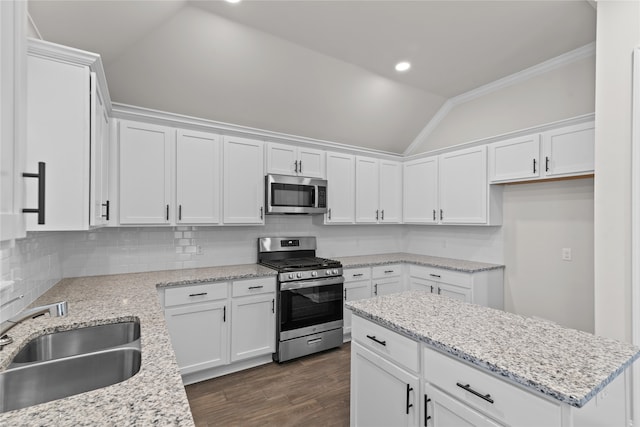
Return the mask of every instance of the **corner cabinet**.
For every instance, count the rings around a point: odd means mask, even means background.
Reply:
[[[403,222],[409,224],[438,224],[438,157],[434,156],[410,161],[403,164]]]
[[[225,136],[223,140],[223,223],[228,224],[253,224],[260,225],[264,224],[264,145],[262,141],[245,138]]]
[[[402,168],[400,162],[361,156],[355,156],[355,192],[356,196],[355,209],[355,223],[402,223]]]

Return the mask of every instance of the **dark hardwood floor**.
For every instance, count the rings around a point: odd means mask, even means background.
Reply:
[[[186,390],[196,427],[216,426],[349,426],[350,360],[350,344],[346,343],[340,348],[308,356],[282,364],[273,363],[187,386]]]

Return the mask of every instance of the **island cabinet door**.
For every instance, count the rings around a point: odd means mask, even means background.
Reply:
[[[352,342],[351,357],[351,426],[418,426],[419,405],[419,381],[417,377],[394,364],[361,346],[356,342]]]
[[[502,425],[472,409],[442,392],[428,383],[425,383],[423,391],[423,426],[428,427],[499,427]]]

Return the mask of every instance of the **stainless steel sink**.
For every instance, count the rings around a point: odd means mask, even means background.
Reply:
[[[129,379],[140,370],[141,358],[140,325],[138,320],[58,332],[39,337],[31,341],[19,352],[5,371],[0,373],[0,413],[23,408],[112,385]]]
[[[51,360],[66,357],[98,351],[134,342],[140,338],[140,325],[138,321],[126,322],[87,327],[44,335],[32,340],[15,356],[8,369],[20,366],[25,363]]]
[[[141,352],[139,347],[122,347],[85,354],[29,364],[0,373],[0,412],[11,411],[97,389],[118,383],[132,377],[139,371],[141,363]]]

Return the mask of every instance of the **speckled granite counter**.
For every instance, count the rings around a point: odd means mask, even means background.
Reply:
[[[275,276],[276,271],[254,264],[221,267],[64,279],[37,300],[34,306],[64,300],[69,304],[69,316],[58,318],[45,317],[27,321],[13,328],[10,334],[14,339],[14,343],[5,347],[0,353],[0,370],[5,369],[9,362],[27,341],[42,334],[86,326],[118,322],[139,318],[141,327],[142,365],[140,371],[130,379],[108,387],[15,411],[0,414],[0,425],[23,426],[45,425],[50,426],[127,426],[168,425],[193,426],[193,421],[157,294],[156,285],[164,287],[193,283],[270,276]]]
[[[576,407],[581,407],[608,384],[640,356],[640,349],[629,344],[562,327],[547,321],[529,318],[507,312],[461,302],[445,297],[421,291],[409,291],[401,293],[345,303],[354,313],[459,358],[466,360],[479,367],[501,376],[506,380],[514,382]]]
[[[404,253],[390,253],[388,254],[369,255],[363,256],[339,257],[335,258],[343,263],[343,268],[353,268],[400,263],[408,263],[412,264],[452,270],[471,273],[489,270],[504,268],[503,265],[485,263],[456,259]]]

